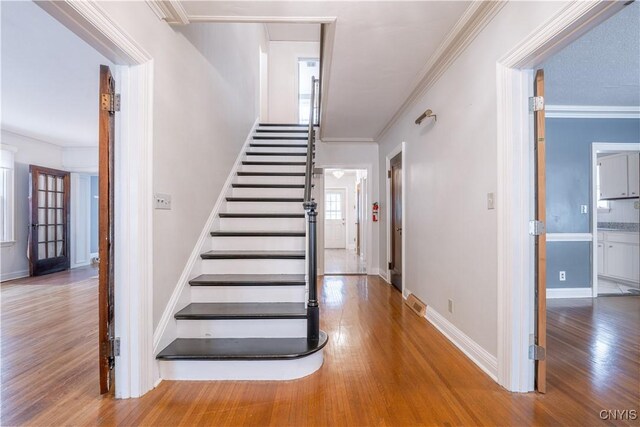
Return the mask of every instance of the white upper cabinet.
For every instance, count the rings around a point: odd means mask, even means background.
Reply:
[[[627,155],[628,163],[628,192],[630,197],[640,197],[640,153],[632,153]]]
[[[640,153],[625,153],[612,155],[600,158],[598,162],[599,170],[600,190],[598,196],[600,200],[628,198],[636,198],[640,197],[640,176],[639,172],[640,166]]]

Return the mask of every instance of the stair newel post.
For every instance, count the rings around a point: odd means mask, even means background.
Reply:
[[[319,340],[319,307],[317,295],[317,205],[315,201],[305,202],[305,208],[307,215],[309,237],[308,235],[308,273],[309,297],[307,307],[307,338],[310,340]]]

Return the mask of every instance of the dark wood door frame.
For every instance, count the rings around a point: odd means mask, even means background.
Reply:
[[[99,110],[99,255],[100,262],[99,273],[99,349],[100,393],[104,394],[111,390],[114,382],[113,370],[115,362],[114,347],[114,240],[114,156],[115,114],[114,102],[115,98],[115,82],[108,66],[100,65],[100,89],[98,106]]]
[[[402,260],[404,255],[402,252],[402,229],[403,225],[402,220],[402,210],[404,202],[402,198],[402,151],[390,160],[390,169],[389,173],[390,185],[390,226],[389,235],[391,246],[390,260],[389,264],[390,278],[392,285],[402,292]]]

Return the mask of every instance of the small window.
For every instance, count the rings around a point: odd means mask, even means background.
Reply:
[[[311,77],[319,78],[319,60],[315,58],[311,59],[306,59],[302,58],[298,60],[298,120],[299,124],[309,124],[311,89]],[[314,111],[314,122],[317,123],[317,111]]]
[[[9,243],[14,241],[14,158],[15,148],[7,146],[3,146],[0,150],[0,243]]]
[[[338,220],[342,219],[342,202],[340,193],[333,192],[326,194],[326,207],[325,209],[326,219],[331,220]]]

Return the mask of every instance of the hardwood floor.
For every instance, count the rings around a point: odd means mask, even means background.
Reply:
[[[339,426],[494,425],[595,425],[615,423],[601,421],[598,416],[600,409],[638,409],[640,374],[638,335],[640,323],[640,297],[611,297],[595,300],[549,300],[548,394],[510,394],[491,380],[424,319],[419,318],[402,303],[400,293],[375,276],[324,277],[321,288],[322,327],[331,337],[325,351],[325,364],[316,374],[299,380],[280,382],[164,382],[140,399],[118,400],[98,396],[97,331],[97,282],[93,279],[63,285],[64,275],[50,279],[59,285],[27,284],[32,278],[2,284],[2,425],[198,425],[301,426],[306,425]]]
[[[356,254],[355,250],[345,249],[324,249],[324,273],[333,275],[338,274],[366,274],[366,266],[364,261]]]

